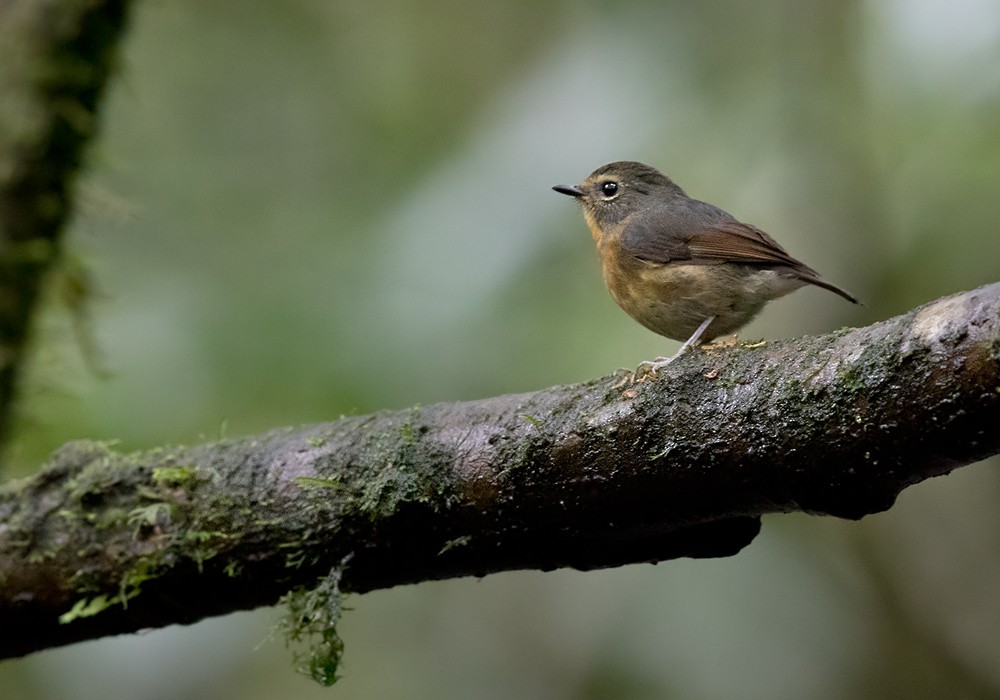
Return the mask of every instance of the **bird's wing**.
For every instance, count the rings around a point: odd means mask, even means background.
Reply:
[[[691,262],[692,254],[689,245],[690,231],[675,217],[666,212],[658,212],[653,214],[645,213],[640,217],[631,217],[626,222],[619,243],[624,252],[644,262],[655,264],[664,264],[683,261]]]
[[[694,221],[664,211],[629,223],[621,241],[622,247],[630,254],[644,261],[656,264],[675,262],[704,263],[709,264],[727,262],[788,266],[808,270],[802,263],[793,258],[767,234],[756,227],[733,220],[717,218],[713,221]]]
[[[718,219],[709,223],[696,223],[667,214],[659,214],[628,226],[620,244],[628,253],[645,262],[660,265],[677,262],[700,264],[740,263],[754,265],[782,267],[788,273],[806,282],[829,290],[854,303],[861,303],[853,295],[821,278],[816,271],[790,255],[765,232],[753,226],[730,219]]]
[[[751,225],[735,221],[723,221],[708,227],[692,231],[687,243],[693,259],[708,262],[731,262],[787,266],[802,272],[816,273],[801,262],[789,255],[776,241],[763,231]]]

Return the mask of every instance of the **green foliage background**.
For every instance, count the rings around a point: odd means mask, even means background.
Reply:
[[[548,188],[581,179],[604,161],[633,158],[659,166],[690,192],[768,230],[794,254],[869,302],[859,310],[818,288],[773,303],[743,336],[786,337],[873,322],[939,296],[1000,279],[1000,7],[984,0],[711,2],[464,3],[453,0],[352,3],[317,0],[150,0],[139,5],[83,181],[64,278],[89,271],[97,290],[86,318],[72,315],[59,300],[64,279],[56,278],[38,333],[12,456],[23,474],[69,438],[118,439],[127,448],[201,440],[377,410],[520,391],[591,378],[674,349],[619,312],[601,284],[592,244],[576,206]],[[803,516],[769,517],[759,540],[735,559],[631,567],[605,572],[529,572],[424,584],[352,598],[340,630],[346,645],[343,681],[326,690],[293,673],[287,652],[267,634],[278,613],[263,611],[54,651],[0,665],[2,695],[13,698],[310,698],[885,698],[988,697],[1000,694],[1000,571],[997,472],[984,464],[910,489],[892,511],[857,524]]]

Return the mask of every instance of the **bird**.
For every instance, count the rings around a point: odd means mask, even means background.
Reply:
[[[578,185],[555,185],[553,190],[577,199],[597,247],[604,281],[616,303],[636,321],[657,334],[683,342],[676,354],[642,363],[639,368],[654,374],[693,346],[737,331],[760,312],[766,303],[809,284],[826,289],[857,305],[861,303],[855,296],[822,278],[815,270],[790,255],[771,236],[755,226],[740,221],[715,205],[689,197],[679,185],[654,167],[633,161],[617,161],[600,166]]]

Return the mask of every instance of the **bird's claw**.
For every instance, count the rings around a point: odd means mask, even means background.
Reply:
[[[643,381],[650,378],[654,378],[659,370],[671,363],[674,357],[664,357],[660,356],[651,361],[646,361],[640,362],[636,369],[631,375],[633,383]]]

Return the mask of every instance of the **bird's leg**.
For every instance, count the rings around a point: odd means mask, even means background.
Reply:
[[[698,342],[711,323],[715,320],[716,316],[713,315],[706,318],[695,331],[682,345],[674,355],[668,358],[664,357],[658,357],[654,360],[641,362],[637,368],[634,375],[637,379],[640,375],[651,374],[655,375],[657,371],[679,357],[690,347]]]

